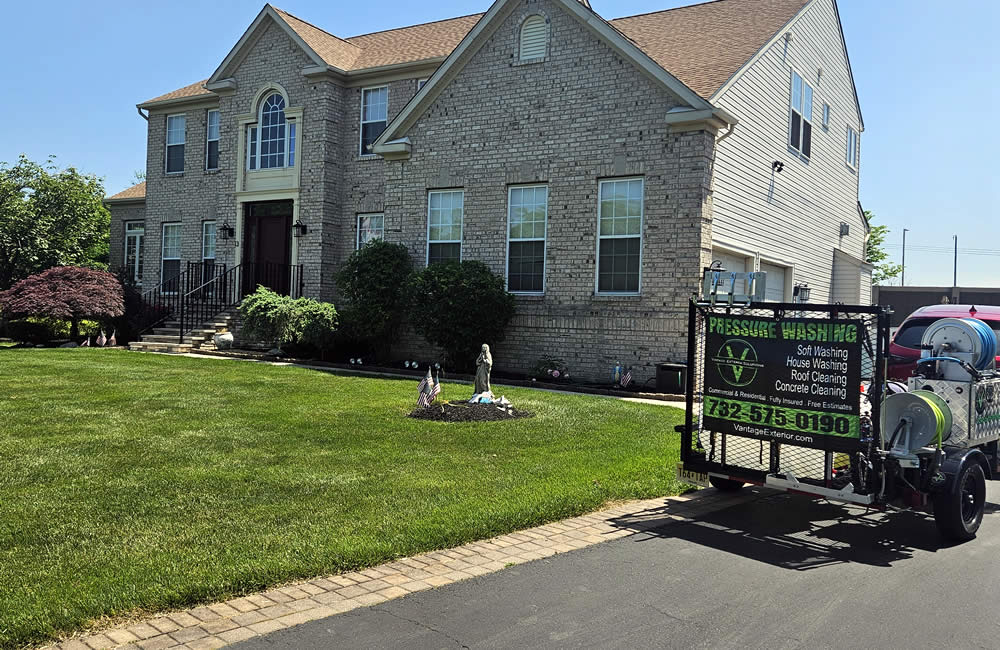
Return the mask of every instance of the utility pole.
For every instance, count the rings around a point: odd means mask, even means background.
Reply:
[[[909,231],[905,227],[902,232],[902,255],[901,286],[905,286],[905,263],[906,241],[906,233]]]
[[[958,250],[957,239],[957,235],[953,235],[954,243],[954,268],[953,283],[953,287],[957,287],[957,260]]]

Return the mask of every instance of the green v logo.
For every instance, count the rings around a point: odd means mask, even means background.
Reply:
[[[745,368],[741,366],[732,366],[731,368],[736,382],[739,382],[743,373]],[[725,347],[728,358],[733,359],[737,358],[733,353],[731,347],[727,344]],[[744,348],[739,358],[740,361],[744,361],[748,354],[750,348]]]

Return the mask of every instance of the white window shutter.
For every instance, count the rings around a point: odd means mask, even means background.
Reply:
[[[526,19],[522,25],[520,37],[520,61],[544,57],[546,53],[547,29],[545,19],[541,16],[535,15]]]

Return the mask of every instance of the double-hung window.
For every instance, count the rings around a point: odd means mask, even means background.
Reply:
[[[464,190],[450,190],[448,191],[431,191],[428,195],[428,246],[427,261],[428,265],[461,260],[461,254],[464,208]]]
[[[124,263],[126,277],[141,287],[143,268],[143,258],[144,222],[140,221],[125,222],[125,240]]]
[[[508,291],[526,293],[542,293],[544,289],[545,251],[547,216],[547,185],[517,186],[509,188],[508,215],[508,250],[507,275]]]
[[[642,178],[603,180],[599,184],[599,213],[597,293],[638,294],[640,287],[640,273],[644,184]]]
[[[185,134],[186,128],[186,116],[182,114],[180,115],[171,115],[167,117],[166,146],[166,173],[180,173],[184,171]]]
[[[370,241],[384,238],[384,214],[360,214],[358,217],[358,226],[357,249],[361,248]]]
[[[387,127],[388,86],[374,87],[362,89],[362,99],[360,129],[360,155],[368,155],[372,153],[369,148]]]
[[[847,140],[846,163],[853,169],[857,170],[858,140],[858,132],[853,127],[849,126],[847,128]]]
[[[812,110],[813,98],[813,88],[797,73],[792,70],[789,145],[806,157],[810,157],[811,151]]]
[[[206,170],[217,170],[219,166],[220,117],[220,110],[208,110],[206,117]]]
[[[212,220],[203,222],[202,227],[202,283],[208,282],[214,278],[215,274],[216,247],[217,235],[216,221]]]
[[[181,259],[181,243],[182,225],[178,223],[164,223],[162,227],[161,272],[161,282],[164,286],[164,293],[177,293],[179,283],[177,279],[180,275]]]

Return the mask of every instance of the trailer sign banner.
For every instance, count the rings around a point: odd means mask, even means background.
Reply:
[[[856,449],[860,438],[860,398],[863,324],[861,320],[778,319],[709,313],[706,317],[703,418],[703,428],[715,432],[836,451]]]

